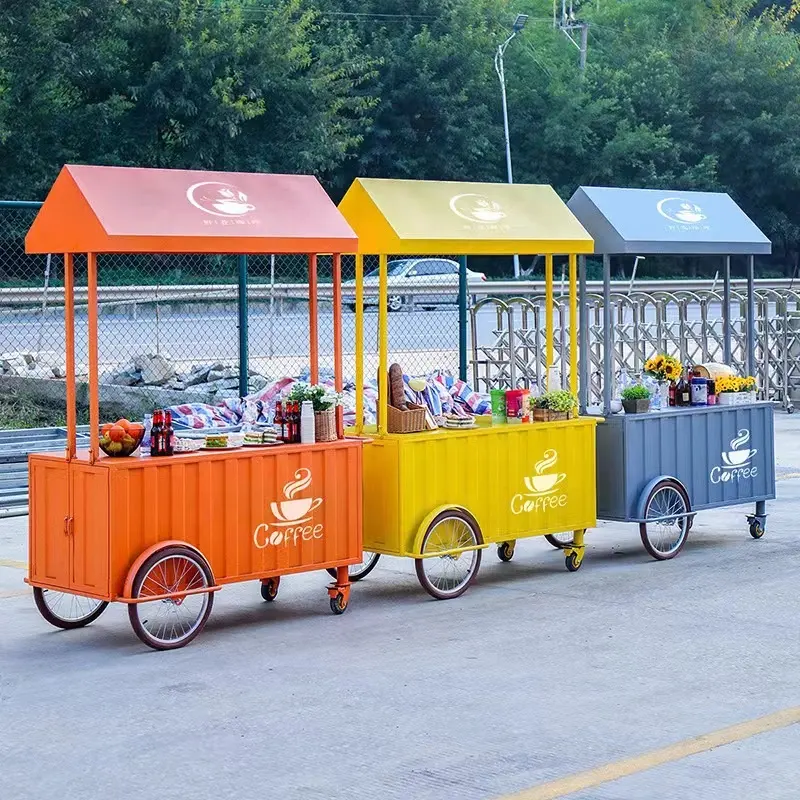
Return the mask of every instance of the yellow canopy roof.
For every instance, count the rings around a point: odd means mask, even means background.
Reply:
[[[552,188],[546,185],[450,182],[377,179],[356,179],[339,205],[339,209],[359,238],[359,252],[367,254],[416,255],[480,255],[593,253],[593,239]]]

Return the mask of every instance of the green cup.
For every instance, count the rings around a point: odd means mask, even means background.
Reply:
[[[507,424],[506,409],[506,394],[504,389],[492,389],[490,393],[492,416],[492,425]]]

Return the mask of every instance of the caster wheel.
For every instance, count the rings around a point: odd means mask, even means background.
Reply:
[[[765,529],[761,523],[757,520],[751,520],[749,527],[749,533],[754,539],[758,539],[762,538],[765,532]]]
[[[565,564],[568,571],[573,572],[577,572],[580,568],[582,564],[582,556],[574,552],[566,556],[565,560]]]
[[[330,598],[330,605],[332,613],[336,615],[340,615],[343,614],[347,607],[348,603],[343,594],[339,593],[334,597]]]
[[[789,414],[793,414],[795,410],[794,406],[789,406],[787,409],[787,413]]]
[[[262,598],[264,601],[271,602],[275,600],[278,594],[280,582],[280,578],[273,578],[261,583],[260,589]]]
[[[499,559],[504,562],[510,562],[514,556],[515,548],[507,542],[505,542],[498,545],[497,550],[497,554]]]

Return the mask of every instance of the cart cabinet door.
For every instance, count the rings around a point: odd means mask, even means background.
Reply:
[[[69,515],[69,483],[67,463],[32,456],[29,461],[29,503],[30,507],[29,528],[29,577],[34,583],[67,590],[70,583],[71,544],[67,523]]]
[[[109,593],[109,470],[73,465],[71,487],[73,496],[72,572],[70,585],[73,590],[106,597]]]

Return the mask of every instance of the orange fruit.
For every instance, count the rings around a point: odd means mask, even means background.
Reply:
[[[101,428],[101,433],[103,436],[107,436],[111,428],[113,427],[114,423],[105,423]]]
[[[144,426],[140,423],[129,423],[128,430],[127,428],[128,433],[131,437],[135,438],[143,432]]]
[[[116,425],[121,427],[127,432],[131,424],[130,421],[125,418],[120,418],[116,423]]]
[[[122,426],[118,425],[113,425],[110,430],[108,434],[109,437],[112,442],[122,442],[126,434],[125,430]]]

